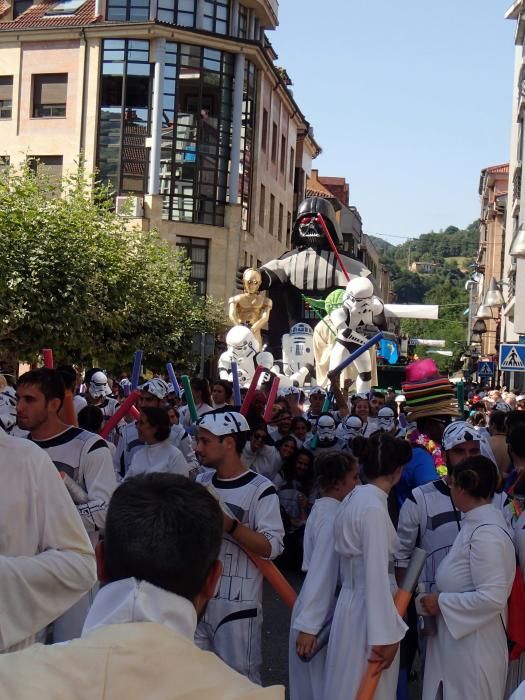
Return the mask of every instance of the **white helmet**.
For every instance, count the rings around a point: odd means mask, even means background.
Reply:
[[[317,433],[318,439],[320,444],[331,442],[334,440],[335,436],[336,428],[336,424],[334,419],[330,414],[321,415],[317,422]]]
[[[151,394],[160,400],[164,400],[167,396],[169,392],[169,386],[163,379],[159,377],[155,377],[147,382],[140,386],[140,390]]]
[[[105,373],[101,371],[96,371],[91,377],[89,384],[89,394],[94,398],[98,398],[104,396],[106,396],[111,393],[110,389],[109,389],[107,377]]]
[[[204,415],[197,421],[197,427],[208,431],[218,437],[231,434],[249,432],[250,427],[245,417],[241,413],[231,411],[225,412],[211,412]]]
[[[466,442],[477,441],[481,441],[481,436],[471,425],[463,421],[456,421],[449,424],[444,431],[442,441],[443,449],[447,451],[457,446]]]
[[[9,431],[16,423],[16,398],[14,389],[11,387],[7,387],[4,392],[0,393],[0,428],[2,428],[6,431]]]
[[[267,370],[271,370],[274,366],[275,362],[272,352],[264,351],[257,354],[257,359],[256,357],[257,364]]]
[[[239,325],[231,327],[226,336],[226,342],[234,357],[245,358],[252,357],[258,352],[259,348],[257,341],[252,331],[245,326]]]
[[[368,278],[362,277],[354,277],[347,285],[343,297],[343,303],[349,301],[352,303],[356,301],[360,301],[371,298],[374,293],[374,288],[372,283]]]
[[[336,430],[336,436],[346,440],[352,439],[358,435],[360,435],[362,431],[362,420],[357,416],[350,415],[345,417]]]
[[[389,433],[395,426],[395,415],[393,410],[389,407],[383,407],[377,414],[378,421],[377,422],[379,430],[383,430]]]

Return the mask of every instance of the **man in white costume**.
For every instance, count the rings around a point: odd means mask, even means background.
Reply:
[[[280,687],[258,688],[222,663],[215,655],[201,651],[192,643],[195,627],[216,587],[222,568],[217,558],[222,540],[222,514],[214,499],[203,488],[183,477],[169,474],[152,474],[131,479],[119,487],[112,498],[107,518],[106,539],[99,546],[99,575],[107,584],[99,592],[88,617],[81,638],[64,645],[32,648],[0,659],[0,697],[21,700],[72,698],[76,700],[97,700],[114,698],[167,700],[209,698],[216,700],[283,700],[285,691]]]
[[[277,493],[273,485],[268,479],[245,468],[240,459],[249,431],[249,426],[243,415],[233,412],[205,414],[198,422],[197,449],[204,465],[215,468],[197,476],[198,481],[215,492],[224,506],[224,536],[220,554],[224,569],[218,589],[197,629],[196,642],[201,648],[215,651],[228,665],[260,684],[262,617],[262,574],[246,553],[246,549],[264,559],[274,559],[282,552],[284,532]]]
[[[8,436],[0,428],[0,652],[14,651],[33,644],[35,634],[71,607],[92,587],[96,580],[94,552],[77,510],[59,477],[55,467],[46,453],[28,440]],[[1,697],[19,697],[16,693],[9,695],[0,693]]]

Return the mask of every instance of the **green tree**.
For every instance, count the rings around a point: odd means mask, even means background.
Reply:
[[[8,169],[0,174],[0,249],[3,253],[3,268],[0,274],[0,361],[11,364],[18,360],[33,361],[43,347],[52,347],[59,360],[98,361],[109,367],[128,362],[135,348],[142,347],[150,365],[161,364],[169,358],[184,360],[190,358],[192,336],[199,331],[214,332],[224,323],[223,305],[211,299],[198,298],[189,280],[189,265],[182,255],[153,232],[144,233],[116,216],[107,190],[86,176],[82,167],[58,183],[53,183],[25,166],[18,170]]]

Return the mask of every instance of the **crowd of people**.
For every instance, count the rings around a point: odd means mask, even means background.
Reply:
[[[191,398],[161,375],[140,378],[136,405],[119,415],[134,386],[125,374],[112,378],[96,367],[81,375],[72,366],[33,369],[17,378],[0,375],[0,606],[0,697],[13,698],[65,698],[170,697],[283,698],[282,687],[261,688],[263,561],[273,561],[282,572],[304,572],[304,581],[292,611],[289,640],[289,691],[291,700],[350,700],[358,696],[369,665],[380,678],[374,699],[408,698],[410,678],[419,677],[423,700],[471,697],[481,700],[524,700],[525,600],[520,624],[508,599],[525,573],[525,396],[468,387],[464,415],[450,398],[452,390],[446,378],[411,371],[412,380],[397,393],[391,388],[362,395],[344,393],[335,378],[328,389],[288,387],[269,399],[271,382],[261,384],[241,411],[229,381],[191,377]],[[396,608],[394,596],[417,546],[427,553],[414,601],[404,617]]]

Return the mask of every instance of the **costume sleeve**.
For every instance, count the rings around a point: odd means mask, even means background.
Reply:
[[[367,637],[369,646],[391,644],[402,640],[408,628],[395,608],[390,584],[389,571],[389,554],[388,531],[391,526],[390,518],[386,510],[373,507],[369,507],[365,512],[361,525],[361,530],[366,588],[366,603]]]
[[[100,439],[86,445],[85,451],[82,456],[82,471],[83,483],[88,496],[88,503],[77,507],[88,531],[92,530],[94,525],[95,530],[104,530],[106,514],[111,496],[117,485],[111,454],[105,442]]]
[[[334,526],[332,518],[324,518],[317,529],[315,544],[310,561],[307,574],[300,593],[301,601],[301,610],[294,622],[293,629],[315,635],[319,632],[326,620],[333,602],[338,579],[339,558],[334,547]]]
[[[479,527],[474,532],[469,542],[465,543],[466,554],[470,559],[470,570],[475,590],[460,593],[444,592],[439,595],[439,606],[445,623],[453,639],[460,639],[480,628],[505,610],[515,573],[515,554],[511,539],[502,528],[496,525],[487,524]]]
[[[407,568],[411,557],[415,548],[420,528],[420,517],[419,508],[413,492],[407,497],[400,510],[397,531],[400,545],[396,555],[396,566],[402,568]]]
[[[271,544],[271,553],[268,559],[274,559],[282,553],[284,546],[283,542],[284,534],[284,529],[280,512],[280,503],[275,488],[269,481],[267,486],[263,487],[259,493],[255,512],[254,529],[265,536]]]
[[[27,497],[35,499],[40,537],[38,548],[40,553],[30,556],[0,556],[0,651],[4,651],[30,637],[57,618],[73,605],[92,587],[96,580],[96,570],[94,553],[88,536],[74,504],[59,477],[55,467],[44,451],[39,455],[32,455],[32,470],[35,475],[35,493],[27,492]]]

